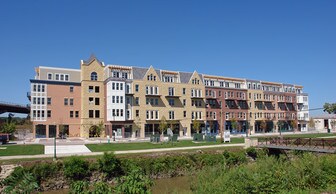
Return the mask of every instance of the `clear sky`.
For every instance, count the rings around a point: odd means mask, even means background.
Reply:
[[[80,68],[80,59],[88,59],[92,52],[107,64],[115,64],[147,67],[152,64],[155,68],[184,71],[196,70],[201,73],[262,80],[297,84],[304,86],[304,91],[310,94],[310,108],[321,108],[325,102],[336,102],[336,0],[285,0],[223,1],[166,0],[102,1],[70,0],[62,1],[30,0],[32,1],[0,0],[0,81],[1,85],[0,100],[25,104],[29,103],[25,93],[30,90],[28,80],[34,77],[34,66],[49,66],[73,68]],[[321,114],[320,110],[311,114]]]

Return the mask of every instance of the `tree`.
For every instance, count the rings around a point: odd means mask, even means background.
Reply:
[[[310,126],[308,127],[312,129],[315,128],[315,123],[313,118],[310,118],[308,126]]]
[[[237,122],[235,118],[233,118],[229,121],[231,121],[231,125],[232,129],[237,129]]]
[[[267,124],[265,120],[262,120],[260,124],[260,127],[263,131],[265,133],[267,126]]]
[[[163,115],[161,118],[161,120],[158,128],[161,134],[162,136],[163,134],[167,129],[168,127],[166,119]]]
[[[277,123],[278,129],[281,133],[281,131],[284,125],[284,122],[283,121],[278,121]]]
[[[290,124],[291,124],[291,126],[294,130],[297,129],[297,124],[298,126],[297,120],[292,120]]]
[[[6,122],[6,124],[5,122],[1,128],[1,132],[3,133],[7,133],[11,134],[15,132],[16,128],[16,124],[13,122]]]
[[[198,120],[194,119],[192,123],[193,125],[194,130],[198,133],[199,133],[200,127],[200,122]]]
[[[336,114],[336,103],[330,103],[332,104],[328,103],[325,103],[323,107],[324,108],[324,112],[328,112],[330,114]]]

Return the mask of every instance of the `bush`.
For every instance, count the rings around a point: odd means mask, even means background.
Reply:
[[[224,158],[224,162],[225,164],[230,166],[239,165],[247,162],[247,159],[244,153],[242,152],[228,152],[226,149],[223,154]]]
[[[49,177],[55,176],[55,175],[58,171],[60,167],[58,163],[40,163],[31,167],[29,170],[35,177],[39,183],[43,180]]]
[[[64,161],[64,175],[68,178],[72,179],[73,180],[81,180],[88,176],[89,174],[89,166],[88,162],[78,157],[73,156],[68,159]]]
[[[111,187],[106,183],[102,182],[98,182],[94,184],[93,189],[91,193],[92,194],[110,194],[114,193],[112,187]]]
[[[102,157],[98,159],[98,170],[104,173],[107,177],[111,177],[120,175],[122,171],[121,169],[121,165],[120,160],[116,158],[116,156],[112,153],[106,153],[106,151]]]
[[[33,174],[29,172],[25,169],[21,167],[16,167],[18,168],[15,168],[11,175],[2,181],[0,185],[4,188],[3,192],[7,194],[18,193],[23,193],[25,194],[32,193],[38,189],[39,187],[37,181],[33,175]]]
[[[303,154],[303,156],[292,160],[283,160],[282,158],[270,157],[258,158],[257,162],[246,165],[240,165],[233,168],[229,168],[226,166],[218,166],[210,168],[207,168],[199,173],[192,183],[192,190],[196,193],[290,193],[297,193],[297,191],[308,193],[311,193],[308,191],[318,191],[318,193],[325,191],[331,191],[336,188],[336,163],[334,162],[336,158],[334,155],[319,156],[315,156],[312,154]]]
[[[134,194],[141,194],[150,193],[151,185],[152,187],[153,183],[148,176],[146,176],[144,172],[140,168],[134,167],[132,171],[127,175],[122,177],[118,180],[118,184],[116,188],[117,193]]]
[[[89,190],[89,183],[86,181],[77,181],[73,182],[70,186],[70,194],[84,194],[89,193],[88,188]]]
[[[254,159],[258,158],[257,157],[257,152],[255,148],[254,147],[250,147],[246,149],[246,154]]]

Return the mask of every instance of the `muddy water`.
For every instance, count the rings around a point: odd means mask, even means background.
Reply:
[[[154,185],[152,188],[152,193],[155,194],[161,194],[180,193],[191,193],[190,186],[190,177],[188,176],[183,176],[181,177],[167,178],[154,180]],[[43,192],[43,194],[68,194],[70,190],[66,189],[61,189],[63,190],[59,190]]]

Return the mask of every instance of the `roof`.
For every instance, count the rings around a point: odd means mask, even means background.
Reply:
[[[187,72],[180,72],[180,79],[181,83],[188,83],[190,79],[191,78],[193,73]]]
[[[132,67],[133,71],[133,79],[135,79],[139,80],[143,79],[145,75],[148,70],[148,68]]]
[[[336,119],[336,114],[324,114],[322,115],[314,116],[311,118],[316,119]]]

